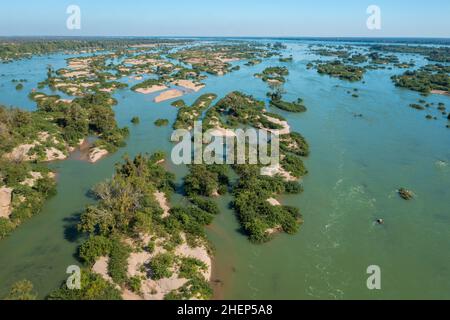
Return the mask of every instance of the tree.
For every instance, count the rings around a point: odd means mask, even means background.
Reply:
[[[17,282],[11,287],[10,293],[6,296],[5,300],[36,300],[38,295],[34,292],[34,288],[32,283],[28,280],[22,280]]]

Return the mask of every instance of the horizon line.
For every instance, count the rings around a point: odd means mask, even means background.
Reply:
[[[428,36],[257,36],[245,35],[239,36],[211,35],[207,36],[189,35],[0,35],[0,38],[39,38],[37,37],[54,38],[236,38],[271,39],[437,39],[450,40],[450,37]]]

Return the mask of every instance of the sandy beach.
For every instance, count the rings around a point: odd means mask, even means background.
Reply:
[[[442,90],[432,90],[431,92],[432,94],[436,94],[450,96],[450,92]]]
[[[155,97],[154,101],[157,103],[176,98],[183,96],[185,94],[181,91],[176,89],[171,89],[162,93],[156,97]]]

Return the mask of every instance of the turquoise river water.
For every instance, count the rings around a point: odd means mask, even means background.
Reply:
[[[293,54],[294,62],[287,65],[290,71],[285,88],[289,99],[303,98],[308,109],[307,113],[295,114],[276,111],[286,117],[293,129],[306,137],[311,147],[311,156],[305,161],[310,173],[303,180],[305,191],[302,195],[280,197],[281,203],[300,207],[306,223],[296,236],[281,235],[266,245],[253,245],[239,231],[239,225],[233,211],[229,209],[230,195],[219,199],[221,213],[207,231],[215,248],[214,279],[221,283],[217,288],[217,298],[234,299],[363,299],[450,298],[450,129],[445,128],[446,120],[425,120],[425,113],[407,107],[421,98],[418,93],[394,87],[389,76],[405,71],[396,68],[370,71],[365,75],[365,82],[351,83],[320,75],[314,69],[306,70],[306,63],[319,58],[307,53],[307,42],[288,41],[285,54]],[[89,188],[113,174],[114,166],[124,155],[163,150],[171,154],[170,127],[156,128],[153,123],[158,118],[175,119],[177,110],[168,103],[154,104],[151,95],[142,95],[125,89],[114,93],[120,103],[114,108],[120,126],[129,126],[131,133],[125,148],[95,164],[80,161],[74,156],[67,160],[49,164],[58,174],[58,194],[46,202],[43,211],[22,225],[8,238],[0,242],[0,296],[4,295],[13,282],[25,278],[31,280],[42,298],[65,280],[67,266],[80,263],[74,255],[81,240],[75,229],[79,213],[92,201],[87,195]],[[57,68],[64,67],[67,55],[58,54],[34,58],[0,66],[0,103],[32,110],[35,104],[26,96],[45,76],[47,63]],[[241,70],[221,77],[210,76],[205,82],[207,87],[200,92],[184,96],[188,104],[203,93],[212,92],[221,97],[236,89],[266,100],[267,85],[252,75],[268,66],[281,64],[275,57],[253,67],[242,66]],[[381,266],[382,289],[373,291],[366,289],[367,269],[371,265]],[[395,192],[400,187],[408,187],[418,196],[412,201],[402,201]],[[443,102],[450,108],[450,97],[434,95],[426,98],[427,102]],[[413,58],[418,66],[428,63],[420,56],[398,55],[403,62]],[[168,168],[180,179],[187,169],[167,163]],[[17,92],[11,79],[27,79],[24,90]],[[133,116],[140,116],[141,124],[132,127],[129,122]],[[353,98],[346,90],[359,89],[359,98]],[[384,218],[385,226],[374,224],[376,218]]]

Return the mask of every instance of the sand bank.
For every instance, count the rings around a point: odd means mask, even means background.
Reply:
[[[280,164],[270,166],[261,168],[261,175],[273,177],[274,176],[279,175],[283,177],[285,181],[297,181],[298,179],[282,168]]]
[[[277,200],[274,198],[270,198],[266,200],[273,206],[281,206],[281,203]]]
[[[0,218],[9,218],[10,215],[12,210],[11,205],[13,188],[1,187],[0,190]]]
[[[139,88],[135,90],[136,92],[144,94],[149,94],[160,91],[168,89],[168,87],[164,85],[153,85],[153,86],[146,88]]]
[[[190,80],[178,80],[173,82],[174,85],[188,89],[197,92],[204,88],[207,85],[200,83],[196,83]]]
[[[168,100],[180,97],[184,95],[185,94],[181,91],[176,89],[171,89],[164,92],[157,96],[154,100],[157,104],[158,103]]]
[[[96,147],[94,148],[93,148],[89,151],[88,160],[89,162],[94,163],[98,161],[107,155],[108,155],[108,151],[107,150]]]
[[[431,92],[432,94],[436,94],[450,96],[450,92],[442,90],[432,90]]]

